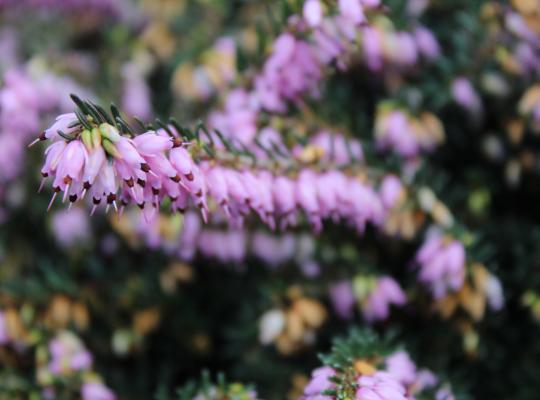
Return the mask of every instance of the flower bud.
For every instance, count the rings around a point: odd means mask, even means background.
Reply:
[[[108,139],[112,142],[116,142],[120,140],[121,138],[120,134],[116,128],[109,124],[105,123],[104,123],[99,126],[99,130],[100,132],[103,137]]]
[[[86,129],[82,131],[81,138],[88,151],[91,151],[92,149],[92,135],[90,130]]]
[[[97,128],[93,128],[91,132],[92,144],[94,148],[97,148],[101,146],[102,139],[101,137],[100,130]]]
[[[122,157],[118,150],[110,140],[104,139],[102,143],[103,147],[108,154],[115,158],[122,158]]]

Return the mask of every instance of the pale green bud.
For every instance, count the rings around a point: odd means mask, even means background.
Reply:
[[[100,132],[103,137],[108,139],[112,142],[117,142],[121,137],[119,131],[113,126],[109,124],[105,123],[102,123],[99,128]]]

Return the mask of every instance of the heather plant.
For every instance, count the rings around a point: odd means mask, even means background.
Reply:
[[[534,338],[540,316],[537,264],[538,136],[540,117],[540,6],[530,1],[319,0],[241,1],[159,0],[0,1],[0,332],[0,398],[112,400],[117,399],[219,399],[372,400],[500,398],[533,399],[540,391],[536,377],[540,350]]]

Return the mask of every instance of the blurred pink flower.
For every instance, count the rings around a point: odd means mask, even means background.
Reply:
[[[299,400],[331,400],[331,396],[323,395],[321,393],[326,390],[334,388],[335,384],[331,381],[329,379],[337,373],[330,367],[320,367],[312,372],[312,376],[310,381],[304,389],[304,394]]]
[[[81,389],[81,395],[83,400],[116,400],[115,394],[108,388],[104,384],[97,382],[87,382],[89,383],[84,383]]]
[[[343,281],[338,283],[331,285],[330,290],[330,298],[333,306],[337,314],[341,318],[346,319],[350,319],[353,317],[354,307],[356,301],[352,287],[349,281]]]
[[[401,306],[405,304],[407,297],[397,282],[392,277],[384,276],[377,280],[375,287],[368,296],[365,303],[362,308],[362,312],[366,320],[370,322],[387,319],[390,312],[390,306],[393,305]]]

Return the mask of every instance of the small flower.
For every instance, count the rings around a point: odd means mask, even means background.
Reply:
[[[330,287],[330,298],[335,309],[339,317],[346,319],[351,319],[353,315],[355,302],[356,302],[351,284],[347,281],[343,281],[338,283],[334,284]]]
[[[388,318],[390,311],[390,305],[394,305],[401,306],[405,304],[407,297],[397,282],[392,277],[384,276],[376,280],[375,286],[366,298],[365,302],[362,306],[362,312],[367,321],[371,321],[384,320]]]
[[[80,339],[70,332],[64,331],[59,334],[49,342],[49,350],[51,358],[48,365],[48,370],[54,375],[59,375],[73,371],[82,371],[90,369],[92,362],[92,356],[86,349]]]
[[[303,15],[306,20],[310,26],[314,27],[319,26],[321,22],[323,17],[323,12],[321,2],[320,0],[306,0],[303,7]]]
[[[456,291],[462,287],[465,276],[465,263],[466,259],[465,250],[463,244],[455,240],[448,241],[443,237],[436,235],[427,240],[417,253],[416,260],[420,267],[420,272],[419,277],[420,281],[429,285],[435,298],[442,298],[449,290]]]
[[[381,184],[380,190],[380,194],[383,205],[388,209],[395,207],[402,199],[404,195],[404,189],[402,184],[398,177],[394,175],[386,175]]]
[[[467,78],[463,77],[458,77],[452,82],[451,91],[453,97],[457,104],[458,104],[473,115],[479,115],[482,111],[482,103],[480,98],[471,83]]]
[[[435,394],[435,400],[455,400],[455,397],[452,392],[448,387],[444,387],[437,390],[437,392]]]
[[[338,7],[341,14],[348,19],[350,19],[353,23],[358,24],[365,22],[366,19],[364,14],[362,5],[360,0],[338,0]]]
[[[356,400],[407,400],[406,389],[394,376],[386,372],[379,371],[371,376],[361,376],[357,381],[359,387],[356,393]]]
[[[435,37],[431,31],[424,27],[420,26],[414,32],[414,38],[419,51],[425,57],[429,59],[434,59],[438,57],[440,53],[440,47]]]
[[[389,356],[385,359],[386,371],[395,377],[400,382],[404,385],[407,386],[411,385],[416,380],[417,376],[417,369],[414,363],[411,359],[408,353],[404,351],[398,351]]]
[[[83,243],[90,239],[90,228],[87,214],[80,208],[78,207],[71,210],[64,210],[55,213],[52,219],[52,230],[58,242],[64,247],[71,247],[79,243]]]
[[[173,140],[169,137],[160,135],[154,132],[147,132],[137,136],[132,140],[138,152],[143,156],[148,156],[152,157],[163,153],[168,150],[172,149],[173,145]]]
[[[88,382],[84,383],[81,389],[81,395],[83,400],[116,400],[115,394],[107,387],[103,384],[99,382]]]
[[[312,372],[312,377],[310,381],[304,389],[304,396],[299,400],[330,400],[332,397],[321,394],[323,391],[331,389],[335,387],[335,384],[329,379],[337,374],[332,368],[328,367],[320,367]]]
[[[494,275],[490,274],[486,284],[485,291],[488,303],[491,308],[496,311],[502,309],[504,305],[504,298],[503,289],[500,280]]]
[[[50,128],[46,129],[43,133],[44,140],[45,139],[53,140],[58,139],[59,135],[58,132],[61,131],[64,133],[69,135],[74,129],[69,127],[76,119],[76,115],[73,113],[65,113],[67,114],[62,114],[57,117],[55,122]]]

